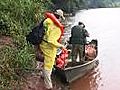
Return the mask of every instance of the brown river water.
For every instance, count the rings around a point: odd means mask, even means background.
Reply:
[[[80,21],[84,22],[86,26],[86,28],[90,34],[90,38],[86,38],[88,39],[88,41],[92,39],[93,38],[98,40],[98,54],[97,59],[99,59],[99,64],[97,68],[96,68],[85,76],[75,81],[70,84],[70,88],[73,90],[120,90],[120,58],[119,60],[120,51],[119,53],[120,47],[120,8],[102,8],[100,9],[94,9],[84,10],[77,12],[75,16],[68,19],[70,19],[68,23],[72,25],[72,26],[75,25]],[[68,35],[70,35],[69,33]]]

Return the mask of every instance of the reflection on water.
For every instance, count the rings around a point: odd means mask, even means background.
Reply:
[[[77,80],[72,83],[71,84],[71,89],[74,90],[97,90],[100,83],[101,78],[100,75],[99,68],[97,68],[95,69],[88,74],[82,78]],[[81,82],[81,83],[80,84],[80,82]]]
[[[120,46],[120,39],[119,41],[120,35],[120,8],[100,8],[102,9],[98,9],[84,10],[80,12],[76,13],[75,17],[71,17],[69,23],[70,23],[70,27],[68,29],[74,25],[75,25],[80,21],[84,22],[86,26],[86,28],[90,34],[90,38],[86,38],[89,40],[90,40],[93,38],[98,40],[98,54],[99,64],[98,68],[94,70],[84,77],[72,83],[70,86],[72,89],[73,90],[120,90],[120,62],[119,58],[120,52],[119,54]],[[70,30],[68,35],[70,36]]]

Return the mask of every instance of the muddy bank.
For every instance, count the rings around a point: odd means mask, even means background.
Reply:
[[[43,76],[42,78],[40,73],[30,73],[32,74],[27,74],[24,79],[23,84],[21,87],[22,90],[46,90],[45,87],[43,79]],[[60,79],[58,78],[54,75],[52,75],[53,89],[54,90],[70,90],[69,86],[66,85],[60,82],[62,81],[58,80]]]
[[[13,41],[11,37],[9,36],[4,36],[0,35],[0,48],[4,47],[5,45],[8,46],[14,47]]]

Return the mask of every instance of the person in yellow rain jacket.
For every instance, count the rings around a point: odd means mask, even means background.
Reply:
[[[64,45],[60,44],[60,38],[63,33],[64,28],[63,26],[58,19],[61,17],[64,19],[63,12],[60,8],[59,10],[55,10],[57,11],[53,14],[54,13],[48,13],[50,12],[45,13],[45,17],[46,17],[45,21],[43,23],[45,29],[45,33],[42,43],[41,42],[40,46],[42,53],[43,51],[44,59],[43,73],[45,85],[47,90],[51,90],[53,88],[51,78],[52,69],[55,61],[57,50],[59,48],[64,48]]]

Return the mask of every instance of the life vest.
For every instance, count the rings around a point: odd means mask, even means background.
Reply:
[[[62,35],[63,35],[64,31],[64,25],[62,25],[58,19],[57,19],[53,13],[47,12],[46,11],[45,16],[46,18],[50,18],[60,29],[61,31],[61,35],[59,39],[58,40],[59,43]]]
[[[62,69],[66,66],[68,62],[67,63],[68,54],[68,50],[64,49],[62,49],[62,51],[58,57],[57,56],[56,63],[56,67],[60,68],[61,69]]]

